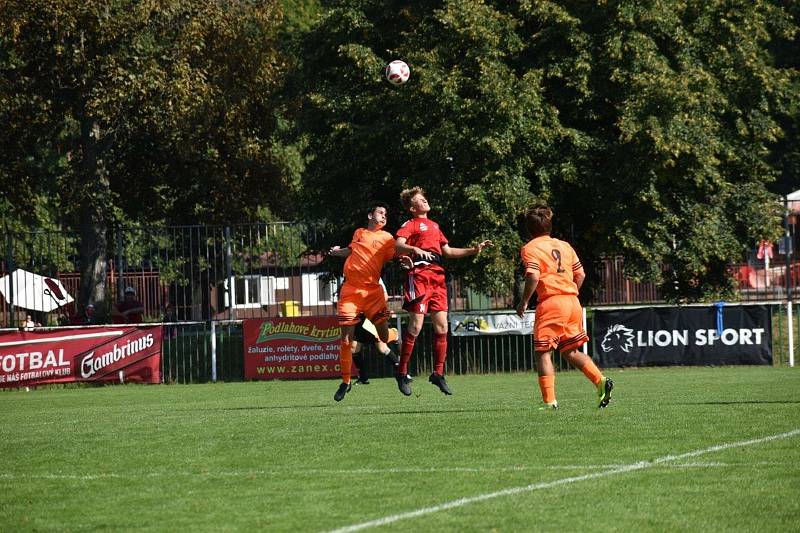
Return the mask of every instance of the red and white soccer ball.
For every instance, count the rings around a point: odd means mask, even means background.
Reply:
[[[407,82],[410,76],[410,70],[408,66],[404,61],[398,60],[394,60],[385,67],[385,76],[388,81],[394,85],[401,85]]]

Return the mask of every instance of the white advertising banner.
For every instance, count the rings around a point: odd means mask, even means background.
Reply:
[[[522,319],[517,315],[512,313],[508,314],[451,313],[449,315],[451,334],[455,336],[500,335],[517,335],[532,334],[534,319],[534,311],[528,311]]]

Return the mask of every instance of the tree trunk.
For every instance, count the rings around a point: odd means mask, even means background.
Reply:
[[[107,259],[108,247],[107,235],[108,231],[107,209],[111,204],[111,195],[110,186],[100,147],[100,127],[96,121],[84,120],[82,127],[83,161],[82,167],[83,181],[83,198],[78,212],[80,217],[80,261],[81,283],[79,302],[83,307],[91,303],[95,305],[97,313],[102,318],[107,317],[109,309],[106,303]]]

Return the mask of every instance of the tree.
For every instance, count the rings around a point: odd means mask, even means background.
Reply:
[[[274,40],[281,13],[275,2],[217,2],[213,0],[188,0],[81,2],[74,0],[9,0],[0,12],[0,114],[5,128],[0,132],[0,146],[6,157],[0,164],[0,185],[9,192],[6,215],[13,225],[49,223],[80,229],[81,303],[105,300],[105,273],[110,225],[130,221],[154,224],[247,219],[262,206],[274,206],[276,211],[285,210],[285,166],[293,155],[279,143],[281,123],[271,99],[285,67]],[[44,216],[32,208],[40,198],[47,198],[51,207]]]
[[[786,114],[788,103],[799,95],[791,87],[792,71],[775,67],[766,46],[777,25],[794,32],[786,14],[768,2],[667,3],[647,6],[636,2],[619,2],[600,13],[607,26],[595,46],[595,74],[602,84],[582,111],[603,109],[597,97],[607,103],[608,117],[592,124],[583,122],[582,129],[606,140],[593,168],[606,175],[595,182],[605,186],[591,188],[592,194],[608,208],[598,213],[603,228],[613,236],[607,243],[624,251],[633,274],[660,282],[668,297],[696,299],[715,298],[727,295],[732,283],[726,268],[761,238],[776,238],[780,228],[779,207],[767,187],[777,174],[767,157],[781,136],[778,119]]]
[[[455,242],[468,243],[482,235],[493,238],[500,246],[472,265],[460,262],[469,281],[480,288],[509,290],[521,241],[514,216],[535,199],[550,203],[556,210],[556,234],[573,241],[587,265],[603,253],[624,253],[632,276],[661,282],[672,298],[716,298],[730,288],[727,267],[758,239],[775,237],[780,229],[776,198],[767,188],[777,173],[769,151],[779,149],[783,123],[792,123],[798,97],[797,72],[776,63],[768,45],[773,38],[790,39],[796,34],[796,23],[783,7],[767,1],[663,2],[643,4],[632,0],[607,3],[558,2],[446,1],[442,2],[342,1],[304,38],[303,60],[291,83],[305,90],[298,126],[309,153],[304,200],[309,212],[349,227],[368,198],[386,199],[396,206],[399,189],[414,183],[429,190],[436,216]],[[411,81],[396,88],[381,80],[381,67],[397,57],[411,65]]]

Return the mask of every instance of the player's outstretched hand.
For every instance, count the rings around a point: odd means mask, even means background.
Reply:
[[[480,253],[484,248],[493,246],[493,242],[490,240],[484,240],[476,245],[475,247],[476,251],[476,255]]]
[[[527,309],[527,302],[525,303],[520,303],[516,309],[516,313],[520,318],[524,318],[525,313]]]

